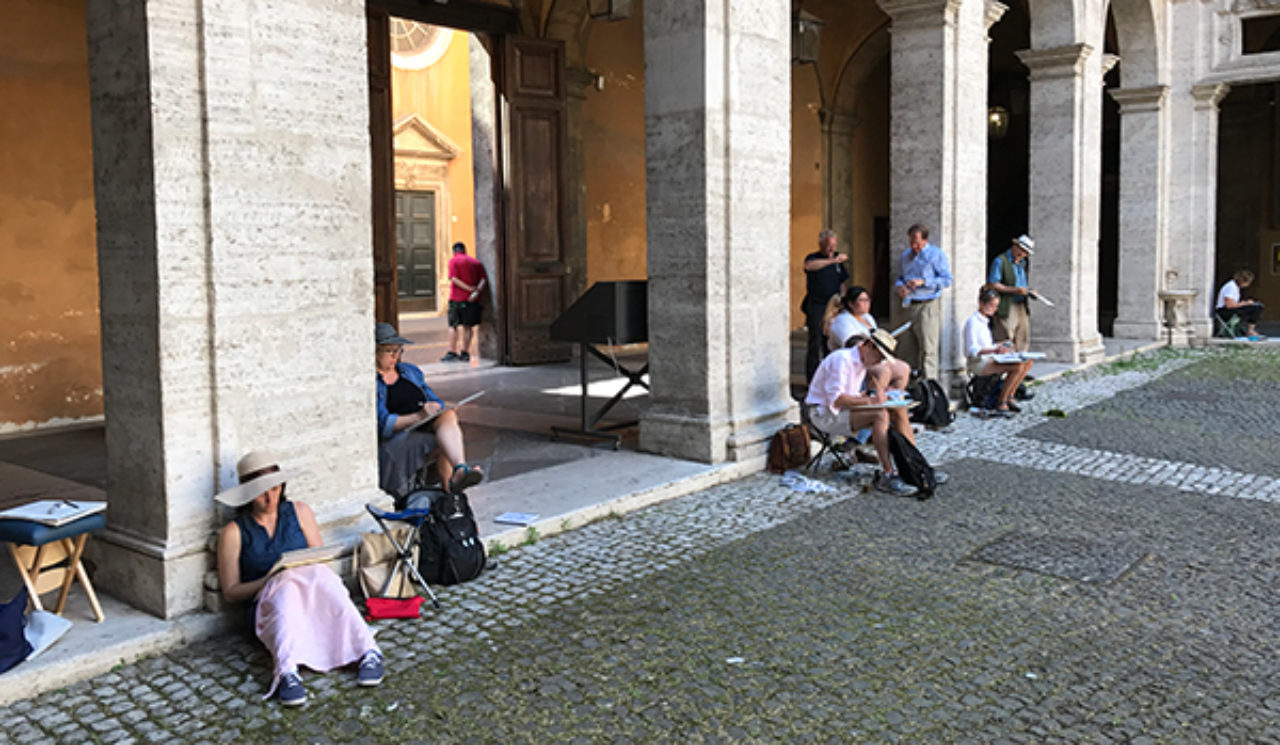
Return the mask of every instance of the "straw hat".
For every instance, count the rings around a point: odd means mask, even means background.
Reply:
[[[279,468],[277,459],[267,450],[254,450],[242,457],[237,464],[237,471],[241,483],[216,495],[215,500],[229,507],[235,508],[247,504],[273,487],[283,484],[294,474]],[[243,481],[247,476],[272,468],[276,470],[260,474],[248,481]]]
[[[1029,235],[1023,234],[1013,240],[1017,244],[1029,255],[1033,255],[1034,251],[1035,242]]]
[[[869,339],[885,358],[890,360],[894,359],[894,352],[896,349],[897,341],[890,332],[881,329],[876,329],[869,334]]]

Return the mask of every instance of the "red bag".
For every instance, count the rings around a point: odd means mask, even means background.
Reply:
[[[367,611],[365,616],[366,620],[398,618],[419,618],[423,598],[419,595],[404,599],[371,597],[366,600]]]

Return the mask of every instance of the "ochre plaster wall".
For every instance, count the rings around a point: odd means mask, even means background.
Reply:
[[[0,4],[0,331],[0,433],[102,414],[102,381],[86,32],[83,0],[7,0]]]
[[[630,20],[614,22],[593,22],[585,54],[587,69],[604,78],[604,90],[588,88],[583,105],[583,144],[586,186],[587,282],[647,278],[643,17],[639,2]]]
[[[439,310],[444,312],[448,278],[442,271],[449,257],[451,244],[457,240],[466,243],[470,255],[475,256],[474,179],[473,172],[469,57],[468,53],[469,33],[454,31],[447,51],[433,64],[422,70],[405,70],[392,67],[392,119],[397,122],[401,117],[415,113],[430,123],[460,149],[460,154],[449,162],[447,185],[449,192],[449,215],[437,215],[438,220],[448,220],[449,237],[446,245],[437,247],[440,288]]]
[[[817,249],[817,237],[819,232],[826,227],[823,223],[823,145],[819,117],[821,102],[817,79],[811,65],[792,66],[791,202],[791,233],[790,256],[791,301],[789,305],[791,316],[790,328],[804,325],[805,320],[799,305],[806,294],[806,282],[803,267],[804,257]],[[837,236],[837,247],[839,251],[848,253],[848,236]]]

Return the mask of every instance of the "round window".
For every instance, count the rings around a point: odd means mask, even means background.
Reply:
[[[424,23],[393,18],[390,22],[390,33],[392,64],[398,68],[410,70],[420,70],[430,66],[440,59],[448,48],[454,30]]]

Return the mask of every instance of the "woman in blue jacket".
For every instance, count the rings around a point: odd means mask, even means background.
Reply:
[[[376,353],[380,488],[396,497],[403,497],[415,489],[417,475],[429,455],[435,455],[438,472],[445,489],[457,493],[480,482],[485,477],[480,467],[466,463],[464,441],[456,411],[450,410],[440,414],[445,404],[426,384],[422,371],[415,365],[401,361],[404,345],[413,342],[400,336],[390,323],[378,323],[375,329]],[[420,427],[414,426],[434,417],[430,422]]]

